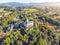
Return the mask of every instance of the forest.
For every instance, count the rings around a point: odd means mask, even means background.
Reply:
[[[18,7],[6,6],[2,7],[4,6],[0,7],[0,45],[60,45],[60,7],[58,6],[45,6],[33,7],[35,6],[27,7]]]

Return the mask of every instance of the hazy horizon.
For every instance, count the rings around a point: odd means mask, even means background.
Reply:
[[[49,2],[60,2],[60,0],[0,0],[0,3],[4,3],[13,2],[25,3],[38,3]]]

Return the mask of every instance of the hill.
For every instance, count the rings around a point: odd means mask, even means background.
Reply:
[[[55,6],[60,5],[60,2],[50,2],[38,3],[24,3],[14,2],[11,2],[7,3],[1,3],[0,6],[13,6],[17,7],[22,6],[28,6],[26,7],[31,6],[53,6],[54,5]]]

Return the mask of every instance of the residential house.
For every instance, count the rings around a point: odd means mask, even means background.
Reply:
[[[11,31],[13,30],[14,26],[13,24],[9,24],[8,26],[8,30]]]
[[[57,30],[56,31],[56,32],[60,32],[60,29],[59,29]]]
[[[33,21],[29,21],[28,19],[24,22],[24,26],[28,29],[28,28],[32,28],[34,26],[34,22]]]
[[[14,19],[14,21],[16,21],[20,20],[19,16],[16,16]]]
[[[18,29],[19,28],[19,24],[18,23],[14,23],[14,29]]]

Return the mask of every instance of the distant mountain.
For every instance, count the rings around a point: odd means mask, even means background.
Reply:
[[[10,2],[8,3],[4,3],[0,4],[0,6],[25,6],[27,4],[23,3],[14,2]]]
[[[30,3],[31,5],[38,6],[58,6],[59,5],[60,7],[60,2],[46,2],[42,3]]]
[[[0,6],[16,6],[14,7],[23,6],[54,6],[52,5],[56,6],[59,5],[60,7],[60,2],[51,2],[39,3],[22,3],[14,2],[10,2],[8,3],[4,3],[0,4]]]

